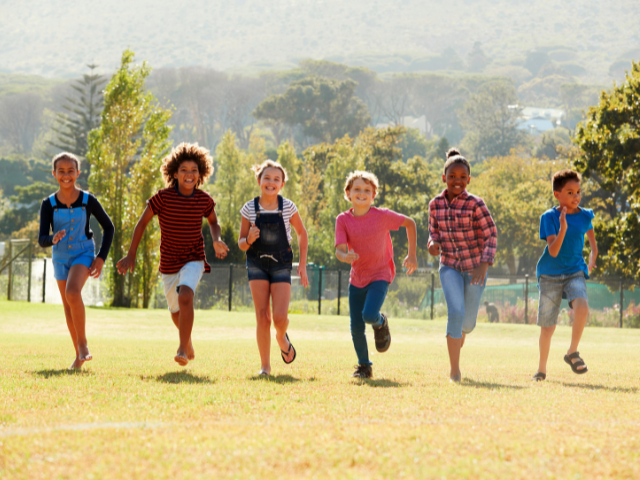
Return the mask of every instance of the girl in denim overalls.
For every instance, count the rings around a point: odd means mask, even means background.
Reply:
[[[279,163],[269,160],[253,168],[261,191],[261,195],[246,203],[241,210],[242,220],[238,247],[245,252],[249,283],[256,311],[257,327],[257,339],[261,360],[260,376],[271,374],[270,355],[270,336],[271,316],[276,330],[276,339],[280,347],[283,361],[287,364],[293,362],[296,357],[296,352],[287,335],[288,319],[288,311],[291,289],[291,273],[293,258],[291,246],[291,225],[295,229],[300,249],[300,260],[297,272],[304,287],[308,285],[306,269],[306,260],[308,241],[307,234],[297,209],[293,203],[279,195],[287,179],[285,170]],[[268,307],[272,301],[272,313]]]
[[[76,352],[76,357],[70,368],[81,369],[83,362],[93,359],[88,348],[85,330],[85,311],[81,291],[88,277],[99,277],[110,247],[114,231],[113,224],[96,198],[76,187],[75,183],[80,172],[78,159],[70,153],[63,153],[53,158],[53,174],[61,188],[42,202],[40,216],[39,244],[43,247],[52,246],[52,260],[54,273],[61,295],[68,327]],[[96,258],[93,233],[88,227],[88,222],[91,215],[95,216],[103,228],[103,238],[101,250]],[[52,229],[54,234],[49,234]]]

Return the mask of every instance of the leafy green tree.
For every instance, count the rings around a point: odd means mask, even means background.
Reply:
[[[103,106],[103,99],[102,88],[107,80],[102,75],[96,74],[95,70],[98,66],[94,64],[89,64],[90,73],[83,75],[81,79],[74,81],[71,86],[75,92],[75,96],[69,96],[65,98],[67,103],[62,106],[64,112],[57,113],[56,122],[52,128],[56,135],[55,139],[47,143],[60,150],[70,152],[82,159],[87,155],[89,132],[99,126],[101,120],[100,116]],[[90,174],[90,164],[84,164],[81,174],[81,181],[86,180]]]
[[[5,206],[4,214],[0,213],[0,235],[5,236],[11,235],[11,233],[20,229],[28,223],[38,218],[40,206],[40,202],[54,191],[53,184],[38,181],[26,186],[15,186],[16,195],[9,196],[10,203]]]
[[[296,127],[300,128],[304,138],[312,139],[320,141],[332,141],[346,134],[355,136],[370,123],[370,116],[364,103],[354,95],[357,84],[351,80],[339,81],[313,76],[292,83],[283,94],[275,94],[266,98],[258,105],[253,114],[258,119],[267,122],[270,126],[277,125],[286,125],[291,128]]]
[[[494,156],[507,156],[512,149],[524,144],[527,134],[517,128],[519,121],[521,109],[517,104],[518,100],[515,88],[510,82],[497,81],[484,84],[479,88],[478,93],[472,95],[460,112],[460,122],[467,132],[462,142],[463,149],[471,153],[471,156],[477,160],[481,160]]]
[[[577,125],[575,139],[582,153],[573,163],[585,176],[595,178],[600,186],[611,194],[615,207],[616,215],[602,221],[596,228],[596,236],[598,240],[601,260],[598,265],[598,271],[603,274],[620,274],[636,279],[640,279],[640,63],[632,62],[632,70],[628,72],[624,83],[615,86],[612,90],[601,94],[599,103],[589,109],[586,120]]]
[[[288,179],[283,192],[284,195],[298,205],[301,196],[300,185],[301,162],[297,155],[293,146],[289,142],[285,142],[277,148],[277,161],[286,169]]]
[[[154,254],[158,249],[157,224],[148,226],[138,252],[138,265],[142,267],[142,262],[150,262],[136,274],[142,277],[118,275],[116,262],[124,256],[137,218],[150,194],[157,185],[154,174],[159,177],[159,162],[168,147],[167,141],[170,129],[165,125],[172,113],[159,106],[153,94],[145,89],[145,82],[151,70],[145,61],[140,66],[133,65],[134,53],[129,50],[124,50],[119,68],[107,84],[104,94],[104,106],[99,127],[90,133],[87,158],[93,167],[89,183],[94,192],[99,195],[103,206],[115,225],[115,233],[111,249],[111,261],[105,264],[108,283],[114,306],[129,306],[133,295],[137,295],[137,289],[143,279],[150,279],[149,272],[154,269],[158,259]],[[142,303],[148,305],[148,299]]]

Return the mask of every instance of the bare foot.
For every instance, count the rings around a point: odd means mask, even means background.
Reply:
[[[88,361],[92,360],[92,356],[86,344],[82,345],[78,344],[78,359],[84,362],[84,361]]]
[[[461,381],[461,372],[459,371],[456,373],[452,372],[450,375],[450,382],[455,383],[460,383]]]
[[[76,358],[69,368],[69,370],[81,370],[84,360],[80,360],[77,356]]]
[[[173,358],[178,364],[182,366],[186,366],[189,362],[188,358],[187,357],[184,352],[178,351],[177,355]]]
[[[188,345],[186,349],[186,355],[188,360],[190,361],[195,359],[195,353],[191,340],[190,340]]]

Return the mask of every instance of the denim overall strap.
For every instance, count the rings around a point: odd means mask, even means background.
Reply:
[[[88,194],[83,191],[82,206],[78,207],[60,208],[58,207],[54,208],[54,216],[53,221],[54,233],[64,229],[66,232],[65,237],[56,244],[53,248],[53,255],[58,258],[77,255],[80,251],[93,251],[94,247],[93,239],[88,239],[86,235],[87,217],[86,208],[86,203],[88,200]]]
[[[55,198],[55,194],[53,194],[49,196],[49,200],[51,204],[52,208],[56,209],[57,203]]]
[[[253,258],[267,255],[277,261],[281,261],[287,259],[291,256],[291,247],[288,240],[283,214],[284,204],[284,200],[282,196],[278,196],[278,213],[268,213],[260,212],[259,201],[259,197],[254,199],[254,204],[256,215],[255,226],[260,229],[260,236],[251,246],[248,252]]]

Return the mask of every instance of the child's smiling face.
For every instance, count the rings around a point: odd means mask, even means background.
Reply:
[[[174,174],[174,178],[177,179],[179,188],[182,190],[187,191],[193,190],[197,184],[199,179],[199,169],[197,163],[188,159],[187,161],[182,162],[178,168],[178,171]]]
[[[372,185],[361,178],[356,178],[353,182],[351,189],[346,193],[349,199],[355,208],[363,209],[368,208],[372,205],[376,195],[375,189]]]
[[[77,168],[77,165],[75,161],[68,159],[61,159],[56,162],[55,170],[53,171],[53,175],[59,183],[61,188],[74,187],[80,172]]]
[[[561,208],[566,207],[567,209],[567,213],[573,213],[577,210],[581,200],[581,188],[580,181],[576,180],[568,180],[560,192],[554,190],[554,195],[558,201]]]
[[[285,185],[283,173],[279,168],[268,167],[263,171],[259,180],[258,180],[262,194],[270,196],[277,195]]]
[[[453,163],[442,177],[447,186],[448,193],[453,196],[457,196],[466,190],[467,185],[470,183],[470,174],[465,164]]]

